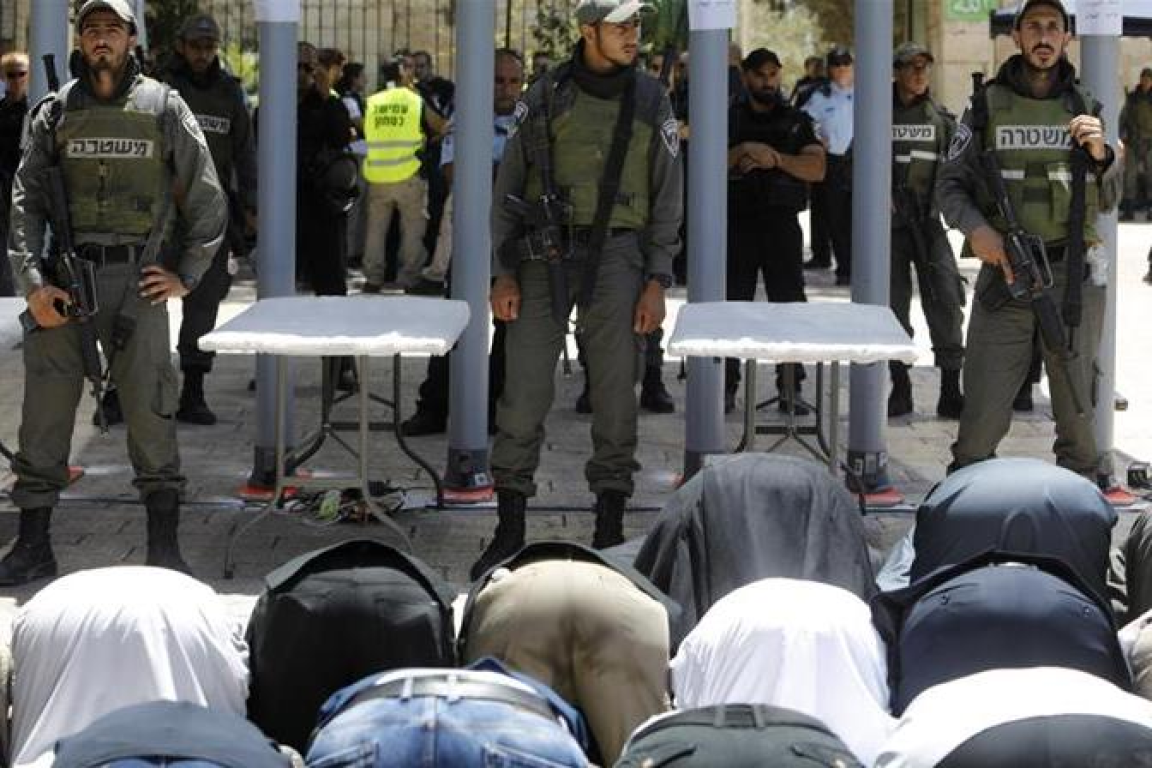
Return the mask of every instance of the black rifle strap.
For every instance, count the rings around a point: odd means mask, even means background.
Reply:
[[[578,299],[579,306],[588,307],[591,303],[601,257],[613,208],[617,200],[626,156],[631,140],[637,100],[637,76],[634,68],[630,73],[629,80],[623,91],[615,125],[612,142],[603,170],[599,186],[597,204],[588,240],[588,252]]]
[[[1078,328],[1082,318],[1082,300],[1086,251],[1084,233],[1087,212],[1086,197],[1087,175],[1090,158],[1086,149],[1075,145],[1070,154],[1071,186],[1068,219],[1068,233],[1065,258],[1067,279],[1063,298],[1062,317],[1065,324],[1072,329]],[[1070,91],[1072,111],[1076,115],[1088,114],[1088,108],[1078,90],[1074,88]]]

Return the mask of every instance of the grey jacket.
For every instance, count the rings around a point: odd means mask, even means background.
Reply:
[[[162,152],[167,176],[166,186],[177,192],[181,249],[177,270],[182,277],[198,280],[208,269],[223,240],[228,214],[227,206],[206,141],[194,115],[175,91],[169,93],[163,124]],[[51,104],[55,97],[50,96],[34,109],[22,160],[13,183],[9,244],[9,257],[18,287],[24,296],[44,283],[40,261],[44,248],[46,227],[49,220],[44,171],[53,161],[53,130],[50,124]],[[82,79],[70,89],[72,104],[85,105],[98,101]],[[116,99],[124,98],[131,86],[144,79],[131,62],[124,83]]]
[[[650,205],[647,224],[639,236],[646,274],[672,275],[672,259],[680,247],[679,229],[683,212],[683,175],[679,153],[678,127],[667,96],[658,80],[649,75],[637,72],[637,119],[648,121],[654,127],[649,149]],[[492,270],[494,276],[515,275],[515,266],[500,257],[507,245],[524,234],[521,218],[504,204],[509,194],[522,198],[527,183],[529,162],[520,129],[528,119],[544,108],[544,86],[554,82],[553,118],[563,114],[574,104],[576,84],[573,78],[558,74],[557,79],[541,78],[530,88],[517,108],[517,124],[510,136],[496,177],[491,215],[493,257]]]

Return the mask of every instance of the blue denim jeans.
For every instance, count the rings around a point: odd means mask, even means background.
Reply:
[[[309,768],[518,768],[582,768],[589,764],[578,744],[558,723],[513,705],[487,700],[418,696],[406,699],[379,699],[363,702],[341,713],[326,724],[313,736],[306,757]]]

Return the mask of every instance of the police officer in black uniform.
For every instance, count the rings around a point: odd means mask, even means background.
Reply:
[[[729,205],[727,295],[729,300],[752,301],[761,273],[769,302],[804,302],[803,237],[797,214],[806,207],[807,183],[822,181],[825,170],[825,154],[808,115],[789,105],[780,88],[782,66],[777,54],[762,47],[749,53],[741,64],[746,94],[731,107],[729,117]],[[727,360],[725,410],[732,410],[739,379],[739,362],[734,359]],[[781,388],[780,409],[802,415],[807,412],[800,403],[789,400]],[[784,369],[780,365],[777,371],[778,388]]]
[[[221,35],[217,22],[209,14],[196,14],[187,18],[181,27],[172,60],[161,77],[181,94],[195,115],[208,143],[221,184],[228,194],[234,213],[242,213],[243,222],[232,221],[232,226],[254,230],[257,188],[255,148],[251,123],[240,82],[222,68],[217,54]],[[216,423],[216,417],[206,404],[203,388],[204,377],[212,368],[214,353],[199,350],[199,339],[214,328],[220,304],[230,289],[230,237],[226,239],[196,289],[183,299],[183,314],[178,343],[183,383],[177,419],[186,423],[208,425]]]

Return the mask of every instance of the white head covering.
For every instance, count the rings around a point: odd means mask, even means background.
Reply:
[[[14,767],[51,765],[55,741],[82,730],[99,717],[129,705],[158,700],[190,702],[216,710],[245,715],[248,676],[246,644],[223,603],[210,587],[188,576],[166,569],[131,566],[77,572],[56,580],[29,601],[16,618],[13,636],[13,762]]]
[[[683,642],[671,665],[676,706],[682,709],[728,703],[768,704],[792,709],[822,720],[863,763],[870,765],[895,722],[887,712],[889,698],[884,644],[871,623],[870,611],[863,601],[844,589],[819,583],[787,579],[764,579],[731,592],[712,607]]]
[[[1152,728],[1152,702],[1125,692],[1111,683],[1079,670],[1051,667],[989,670],[935,686],[918,695],[909,706],[877,758],[876,768],[931,768],[971,738],[993,727],[1035,717],[1075,714],[1106,716]]]

